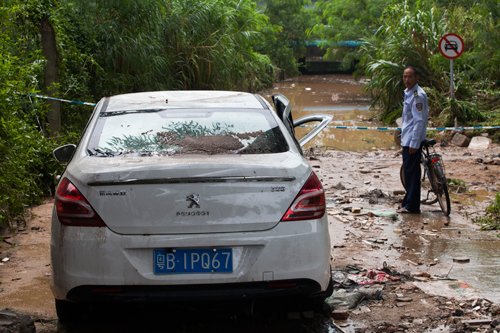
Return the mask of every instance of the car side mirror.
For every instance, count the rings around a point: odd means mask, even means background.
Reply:
[[[62,163],[66,163],[70,161],[73,155],[76,150],[76,145],[72,144],[66,144],[68,145],[61,146],[53,150],[52,154],[56,160]]]

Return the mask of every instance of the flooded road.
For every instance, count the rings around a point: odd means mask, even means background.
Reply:
[[[269,100],[272,93],[283,93],[292,102],[292,112],[295,119],[314,113],[328,114],[334,117],[328,128],[323,131],[310,143],[305,148],[315,146],[346,151],[364,151],[372,149],[380,149],[395,148],[392,132],[372,131],[366,131],[331,128],[335,126],[381,126],[382,124],[373,119],[375,114],[370,109],[370,99],[367,93],[363,90],[364,80],[355,80],[349,75],[330,75],[325,76],[313,75],[309,76],[301,76],[275,84],[274,89],[263,92]],[[298,128],[297,133],[298,137],[306,133],[306,129]]]

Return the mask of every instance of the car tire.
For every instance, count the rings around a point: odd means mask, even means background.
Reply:
[[[309,297],[306,301],[306,303],[308,307],[316,312],[321,312],[330,311],[330,307],[326,304],[325,300],[333,294],[333,287],[334,283],[331,277],[330,276],[330,280],[326,290],[325,291],[313,296]]]
[[[60,322],[69,322],[76,321],[82,319],[84,307],[80,304],[75,303],[62,300],[55,299],[55,305],[57,316]]]

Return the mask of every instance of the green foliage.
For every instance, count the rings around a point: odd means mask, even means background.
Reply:
[[[59,62],[59,80],[56,86],[61,98],[89,101],[97,101],[103,96],[127,92],[166,89],[227,89],[255,91],[271,85],[274,75],[274,66],[267,55],[256,50],[262,50],[264,31],[278,29],[270,24],[267,17],[258,11],[256,3],[250,0],[212,1],[151,0],[131,1],[112,0],[108,1],[6,0],[0,6],[0,163],[2,173],[0,177],[0,226],[20,214],[26,206],[34,203],[53,189],[53,176],[62,170],[50,155],[51,150],[62,143],[76,142],[92,111],[89,107],[61,104],[61,114],[64,131],[56,137],[48,138],[44,133],[47,111],[44,100],[30,100],[26,94],[37,93],[43,86],[45,61],[41,53],[40,22],[47,19],[55,30]]]
[[[463,193],[467,192],[467,187],[466,182],[460,179],[451,178],[447,178],[448,186],[450,190],[450,192],[459,193]]]
[[[258,38],[261,26],[267,25],[267,17],[257,12],[255,2],[249,1],[207,1],[189,0],[172,2],[171,12],[165,20],[163,28],[165,39],[166,53],[171,55],[173,67],[169,71],[173,77],[176,88],[187,89],[235,89],[255,91],[267,86],[272,82],[273,70],[271,62],[267,56],[257,53],[253,47]]]
[[[321,0],[316,2],[316,11],[318,19],[315,25],[309,31],[309,35],[332,41],[361,40],[371,36],[379,27],[379,18],[387,4],[395,1],[379,0],[349,0],[339,1]],[[328,47],[326,50],[325,58],[332,60],[340,61],[344,69],[350,68],[352,64],[358,62],[360,58],[360,50],[349,48]]]
[[[418,10],[413,12],[404,4],[398,4],[387,7],[381,19],[384,23],[373,37],[367,38],[361,49],[363,56],[362,62],[366,70],[366,73],[371,79],[367,86],[373,98],[372,102],[382,110],[381,118],[393,120],[395,114],[401,114],[402,104],[402,93],[404,86],[401,78],[405,66],[409,63],[419,70],[421,77],[420,82],[421,86],[429,86],[440,90],[441,78],[439,73],[433,73],[431,62],[444,25],[438,11],[434,9],[427,11]]]
[[[264,14],[269,17],[269,24],[263,31],[263,37],[260,44],[257,46],[260,51],[269,55],[274,65],[276,66],[288,76],[298,75],[298,66],[296,60],[305,56],[307,35],[306,32],[312,25],[313,14],[310,8],[310,0],[263,0]]]
[[[42,69],[39,52],[34,48],[26,48],[26,40],[22,38],[14,40],[15,31],[22,30],[26,27],[17,21],[19,7],[6,8],[1,6],[0,11],[0,136],[0,169],[2,173],[0,177],[0,227],[8,225],[10,221],[21,216],[27,206],[38,202],[43,195],[48,195],[53,187],[53,171],[57,168],[49,156],[53,146],[52,141],[45,138],[41,130],[45,114],[45,110],[42,105],[28,99],[23,93],[34,92],[37,84],[37,78]],[[16,48],[18,42],[22,47]]]
[[[72,73],[75,68],[76,81],[80,80],[82,73],[84,79],[88,80],[88,88],[96,101],[103,96],[125,92],[165,89],[172,85],[173,80],[170,74],[170,59],[164,56],[164,47],[163,32],[161,28],[167,9],[168,3],[153,0],[141,1],[126,1],[113,0],[109,1],[70,1],[59,9],[69,18],[62,27],[61,35],[69,42],[72,57],[65,64]],[[74,67],[81,65],[81,71]]]
[[[484,114],[491,110],[483,99],[483,92],[489,90],[498,91],[499,59],[498,10],[492,1],[476,2],[433,1],[418,1],[413,7],[407,1],[387,6],[379,21],[380,27],[374,35],[365,37],[365,43],[361,49],[362,55],[362,65],[370,79],[367,87],[373,98],[373,104],[381,110],[381,118],[391,122],[402,110],[401,92],[404,88],[401,78],[404,67],[409,64],[415,66],[421,74],[419,83],[428,93],[431,114],[438,125],[453,125],[457,120],[459,124],[477,123],[486,119]],[[450,31],[457,33],[465,39],[465,50],[462,56],[454,61],[456,101],[449,98],[449,61],[441,56],[437,48],[440,37]]]
[[[486,215],[481,217],[473,218],[473,222],[480,225],[482,230],[500,230],[500,192],[497,192],[495,198],[494,202],[491,203],[486,209]]]
[[[475,102],[463,100],[456,100],[446,99],[441,109],[442,110],[439,116],[439,123],[449,126],[453,126],[456,119],[460,124],[468,123],[471,121],[479,121],[484,119],[483,115],[479,111]]]

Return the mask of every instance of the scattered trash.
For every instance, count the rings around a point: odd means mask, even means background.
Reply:
[[[490,319],[475,319],[471,320],[463,320],[462,323],[469,325],[475,326],[480,325],[487,325],[491,323],[493,321]]]
[[[409,302],[413,301],[413,299],[409,297],[399,297],[395,300],[398,302]]]
[[[347,188],[340,182],[338,183],[337,184],[332,186],[332,188],[340,190],[344,190]]]
[[[331,312],[331,317],[336,320],[345,320],[349,318],[349,311],[345,310],[335,310]]]
[[[417,281],[425,282],[431,280],[431,278],[432,278],[430,274],[426,272],[421,272],[413,274],[412,275],[413,279]]]
[[[355,289],[352,291],[348,291],[344,289],[339,289],[334,291],[332,295],[326,299],[326,303],[333,309],[340,309],[344,308],[351,309],[355,308],[361,301],[366,300],[378,300],[382,299],[383,291],[379,288],[372,287],[368,288],[363,288]]]
[[[406,261],[411,264],[415,266],[423,265],[421,264],[423,263],[418,263],[413,261],[409,259],[406,260]]]
[[[377,211],[372,211],[367,214],[370,216],[385,217],[389,218],[393,220],[397,220],[399,218],[397,213],[395,211],[389,210],[375,210]]]
[[[2,239],[3,242],[13,246],[16,244],[8,239],[11,237],[9,236],[5,237]]]
[[[5,263],[9,261],[11,259],[9,257],[4,257],[1,261],[1,262]]]
[[[13,310],[9,309],[2,309],[0,312],[0,332],[35,332],[36,330],[35,325],[33,319],[29,315],[18,313]]]
[[[370,285],[378,283],[384,283],[390,281],[399,281],[401,277],[392,276],[387,273],[382,271],[373,270],[369,270],[356,275],[350,273],[347,277],[348,279],[360,285]]]
[[[453,258],[453,262],[462,263],[466,263],[470,262],[470,258],[464,257],[455,257],[457,258]]]

